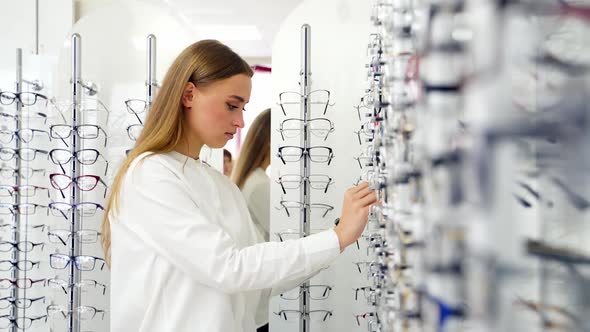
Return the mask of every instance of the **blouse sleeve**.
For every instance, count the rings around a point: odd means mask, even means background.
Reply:
[[[207,202],[196,202],[192,199],[185,184],[175,175],[173,171],[154,158],[147,158],[128,171],[123,187],[126,191],[121,200],[122,225],[137,235],[160,256],[198,282],[228,293],[238,292],[275,287],[283,282],[307,277],[319,269],[326,266],[340,254],[338,237],[332,229],[299,240],[284,242],[266,242],[243,248],[239,248],[226,231],[214,220],[209,220],[197,204],[207,204]]]

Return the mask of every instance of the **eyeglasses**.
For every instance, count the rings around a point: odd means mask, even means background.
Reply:
[[[363,124],[362,124],[359,130],[354,132],[355,133],[357,134],[358,138],[359,144],[363,145],[363,142],[372,142],[374,139],[377,126],[375,122],[367,122]]]
[[[47,308],[47,315],[52,318],[61,318],[65,319],[69,317],[73,313],[77,319],[82,320],[90,320],[94,318],[97,314],[101,314],[103,316],[100,318],[104,319],[105,310],[101,310],[91,306],[81,306],[74,308],[71,312],[68,306],[51,304]]]
[[[370,167],[374,166],[374,155],[363,152],[358,156],[353,158],[358,162],[359,167],[361,170],[365,167]]]
[[[50,243],[63,243],[61,244],[66,245],[72,235],[82,244],[90,244],[98,242],[98,238],[101,234],[100,232],[93,230],[79,230],[73,233],[69,230],[61,229],[56,229],[48,231],[48,238]]]
[[[581,321],[575,315],[565,308],[557,305],[551,305],[519,298],[515,303],[520,305],[539,314],[543,328],[548,329],[563,329],[566,331],[571,331],[576,330],[575,326],[579,326]],[[557,322],[549,318],[548,312],[552,312],[556,316],[560,316],[561,320],[568,322]]]
[[[9,161],[17,157],[25,161],[32,161],[36,158],[37,154],[47,154],[47,151],[38,149],[28,148],[15,149],[9,148],[0,148],[0,160]]]
[[[368,299],[371,295],[371,294],[375,292],[375,288],[372,286],[366,286],[362,287],[359,287],[354,289],[355,293],[355,300],[358,300],[359,296],[359,293],[361,293],[364,297]]]
[[[317,137],[321,138],[325,141],[330,133],[334,132],[334,126],[332,122],[328,119],[324,118],[316,118],[314,119],[307,120],[308,129],[311,134]],[[282,139],[285,140],[285,138],[293,138],[299,136],[304,130],[305,121],[301,119],[291,118],[285,120],[280,124],[280,128],[278,130],[281,134]]]
[[[33,203],[10,204],[4,203],[0,203],[0,215],[10,215],[8,214],[17,215],[17,214],[24,215],[31,215],[35,214],[38,208],[42,208],[46,209],[49,207]]]
[[[29,329],[35,321],[43,319],[48,320],[46,315],[33,318],[29,317],[19,317],[18,319],[14,319],[9,315],[0,316],[0,329],[6,329],[12,327],[10,326],[15,326],[19,329]]]
[[[48,188],[31,185],[12,186],[4,185],[0,185],[0,197],[12,197],[18,194],[22,197],[32,197],[36,195],[37,191],[43,190],[47,191],[47,197],[49,197],[49,193]]]
[[[372,311],[373,312],[366,312],[362,314],[358,315],[354,315],[355,319],[356,317],[356,323],[359,325],[357,326],[361,326],[361,319],[367,319],[367,320],[371,325],[370,321],[375,321],[379,322],[379,317],[376,312]]]
[[[281,242],[298,239],[302,237],[302,231],[295,229],[287,229],[280,232],[275,233]],[[310,234],[315,234],[325,230],[327,229],[314,229],[310,231]]]
[[[15,261],[15,262],[8,260],[0,260],[0,271],[9,271],[15,269],[22,271],[28,271],[32,270],[35,266],[38,268],[40,264],[40,261],[35,262],[28,260]]]
[[[334,207],[330,205],[319,203],[305,204],[301,202],[297,201],[291,201],[281,200],[280,203],[281,207],[275,209],[279,210],[284,209],[288,217],[290,217],[289,209],[293,209],[302,210],[306,207],[314,211],[314,210],[318,211],[323,212],[322,218],[326,216],[328,213],[334,209]]]
[[[98,209],[104,210],[104,207],[97,203],[89,202],[83,202],[72,204],[61,202],[51,202],[48,207],[51,210],[53,215],[58,217],[62,216],[67,219],[68,219],[66,215],[69,214],[71,209],[74,208],[79,215],[83,217],[93,217]]]
[[[83,149],[76,151],[72,154],[71,150],[61,149],[54,149],[49,152],[49,156],[54,164],[62,165],[68,163],[74,158],[82,165],[94,165],[100,156],[104,161],[106,163],[105,174],[107,174],[109,162],[102,156],[98,150],[94,149]]]
[[[13,140],[20,139],[22,142],[29,143],[37,136],[41,134],[45,134],[49,139],[49,134],[46,130],[32,129],[21,129],[16,131],[8,130],[0,130],[0,142],[6,144],[10,144]]]
[[[0,241],[0,252],[7,252],[12,250],[15,249],[21,252],[31,252],[36,247],[40,246],[42,251],[44,247],[44,243],[35,243],[28,241],[12,242],[4,241]]]
[[[36,93],[32,92],[24,92],[16,93],[4,91],[5,92],[0,92],[0,104],[5,105],[10,105],[18,101],[24,106],[30,106],[34,105],[38,103],[43,107],[47,106],[48,100],[46,96]]]
[[[51,288],[56,289],[60,288],[67,294],[68,290],[75,287],[80,289],[89,288],[96,288],[101,287],[103,296],[106,292],[106,285],[99,283],[95,280],[87,279],[80,280],[79,282],[71,284],[67,281],[57,278],[47,279],[47,285]]]
[[[63,125],[51,125],[50,128],[50,137],[63,140],[69,138],[73,132],[81,139],[97,139],[102,131],[104,138],[104,145],[106,148],[107,142],[107,135],[105,131],[100,126],[94,125],[81,125],[77,126]]]
[[[323,300],[328,298],[333,287],[326,285],[310,285],[308,286],[300,286],[295,289],[288,292],[283,293],[279,296],[283,299],[288,300],[295,300],[299,299],[300,295],[305,289],[309,290],[309,297],[313,300]]]
[[[1,224],[0,227],[0,232],[5,232],[9,231],[14,232],[27,232],[37,230],[44,231],[45,227],[45,225],[44,224],[40,225],[33,225],[27,224],[24,226],[21,225],[20,227],[8,224]]]
[[[127,127],[127,132],[128,136],[132,141],[136,141],[138,138],[140,134],[143,129],[143,125],[141,124],[134,124]]]
[[[96,263],[98,261],[102,261],[102,266],[101,264],[100,271],[104,268],[105,263],[104,259],[97,257],[84,255],[74,256],[70,256],[56,253],[50,255],[50,266],[55,269],[64,269],[68,267],[73,261],[76,268],[80,271],[91,271],[95,269]]]
[[[24,278],[26,279],[0,279],[0,289],[6,289],[14,287],[21,289],[28,289],[30,288],[34,285],[41,282],[45,283],[46,279],[39,279],[35,280],[28,278]]]
[[[127,99],[129,100],[125,100],[125,104],[128,110],[128,111],[133,112],[139,114],[145,112],[147,109],[147,103],[145,100],[137,99]]]
[[[77,188],[83,191],[91,191],[96,187],[99,182],[105,187],[104,195],[106,198],[106,191],[108,187],[104,181],[99,176],[93,175],[84,175],[73,178],[64,174],[54,173],[50,175],[50,181],[54,189],[62,190],[62,191],[68,188],[73,184],[75,184]]]
[[[331,148],[322,146],[318,146],[306,148],[295,146],[284,146],[279,148],[278,156],[285,165],[288,162],[296,162],[300,160],[305,155],[310,161],[320,163],[327,163],[329,166],[334,156]]]
[[[365,269],[367,273],[375,273],[379,271],[380,269],[379,263],[378,263],[374,261],[361,261],[359,262],[353,262],[353,263],[356,267],[358,271],[358,272],[362,274]]]
[[[44,120],[44,124],[48,123],[46,122],[48,117],[46,113],[38,112],[22,112],[19,114],[12,114],[4,112],[0,112],[0,117],[9,118],[15,122],[19,119],[27,118],[38,117]]]
[[[143,123],[138,114],[145,112],[147,109],[147,103],[145,100],[135,99],[128,99],[130,100],[125,100],[125,104],[128,112],[134,115],[137,119],[139,123],[143,125]]]
[[[334,183],[331,177],[327,175],[322,175],[318,174],[314,175],[311,175],[307,178],[297,174],[287,174],[279,176],[277,183],[280,183],[283,193],[286,194],[286,189],[298,189],[303,182],[303,181],[307,180],[309,184],[312,189],[322,190],[326,193],[330,185]]]
[[[279,93],[279,105],[285,117],[287,114],[286,108],[289,108],[293,105],[300,105],[303,99],[307,100],[307,104],[311,106],[315,105],[319,105],[322,112],[322,116],[326,114],[328,106],[332,106],[334,105],[329,103],[330,99],[330,91],[326,90],[317,90],[309,92],[307,95],[303,95],[297,92],[290,91]]]
[[[44,176],[46,172],[45,169],[35,169],[28,167],[21,167],[20,170],[18,169],[7,167],[4,167],[0,168],[0,175],[4,178],[11,178],[16,177],[20,175],[22,178],[27,179],[31,178],[33,176],[37,173],[43,174]]]
[[[302,312],[298,310],[280,310],[277,314],[277,312],[273,313],[287,321],[294,322],[298,322],[303,317],[311,321],[318,322],[324,322],[331,318],[333,314],[332,311],[324,310],[311,310],[307,313]]]
[[[27,309],[31,307],[33,303],[42,300],[44,304],[45,302],[45,296],[41,297],[29,299],[31,298],[20,298],[8,297],[0,298],[0,309],[6,309],[10,307],[12,305],[20,309]]]

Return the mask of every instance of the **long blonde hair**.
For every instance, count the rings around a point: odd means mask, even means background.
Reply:
[[[242,190],[247,178],[270,156],[271,126],[271,109],[266,109],[259,114],[255,119],[249,129],[241,151],[233,170],[232,175],[233,182]]]
[[[106,205],[101,229],[102,237],[102,244],[105,255],[105,259],[110,267],[111,232],[109,215],[118,213],[118,199],[123,179],[133,160],[141,154],[149,151],[157,154],[169,152],[175,149],[182,139],[186,139],[183,123],[183,113],[182,96],[187,83],[191,82],[198,87],[202,87],[216,81],[231,77],[238,74],[243,74],[253,77],[253,72],[249,65],[238,55],[225,45],[215,40],[202,40],[191,45],[182,51],[170,67],[164,78],[161,86],[146,118],[143,129],[134,146],[118,170],[111,187],[111,191]]]

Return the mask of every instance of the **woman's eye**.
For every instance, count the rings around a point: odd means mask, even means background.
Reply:
[[[230,110],[234,110],[238,109],[238,106],[237,106],[227,103],[227,105]]]

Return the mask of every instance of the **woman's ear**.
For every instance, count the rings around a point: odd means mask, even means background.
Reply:
[[[188,108],[192,107],[192,103],[194,98],[195,98],[196,92],[196,87],[193,82],[188,82],[185,87],[182,97],[182,105],[186,108]]]

